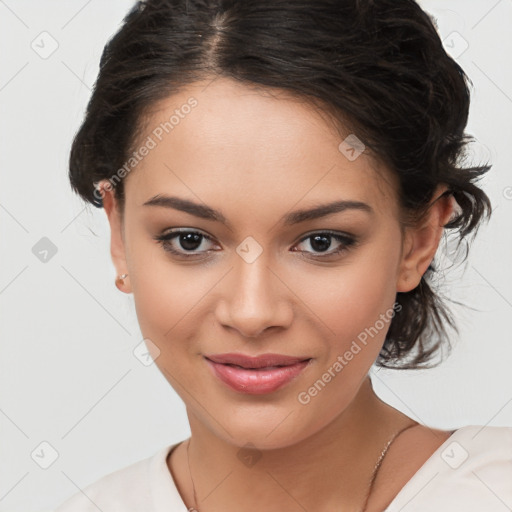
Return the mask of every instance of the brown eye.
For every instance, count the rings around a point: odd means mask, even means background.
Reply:
[[[311,234],[303,238],[300,243],[307,241],[309,241],[309,245],[312,250],[302,250],[299,252],[310,253],[315,258],[326,258],[334,255],[338,255],[347,250],[357,242],[354,237],[339,233],[327,231],[329,232],[320,232]],[[334,245],[336,249],[328,251]],[[333,244],[333,239],[337,243]]]
[[[204,248],[206,241],[211,241],[210,237],[200,232],[192,230],[174,230],[158,236],[154,238],[161,244],[165,251],[178,256],[183,256],[183,258],[200,256],[210,251]],[[197,250],[201,248],[202,246],[204,250]]]

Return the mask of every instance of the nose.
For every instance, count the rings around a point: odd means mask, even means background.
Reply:
[[[238,331],[241,336],[249,338],[259,337],[264,331],[273,327],[287,328],[292,323],[293,309],[290,299],[291,291],[278,275],[276,271],[269,267],[266,259],[263,254],[250,264],[241,258],[235,262],[235,267],[226,277],[222,294],[216,308],[216,318],[225,327],[229,327]]]

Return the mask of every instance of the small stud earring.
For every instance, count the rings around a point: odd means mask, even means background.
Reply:
[[[117,288],[121,291],[122,291],[121,287],[122,283],[127,276],[128,278],[128,274],[122,274],[117,277],[115,283]]]

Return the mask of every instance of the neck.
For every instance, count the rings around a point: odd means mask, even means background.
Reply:
[[[385,444],[398,429],[412,422],[408,417],[381,401],[374,392],[369,377],[363,382],[352,402],[334,421],[314,435],[287,447],[263,451],[241,452],[240,448],[218,437],[189,413],[192,434],[188,455],[197,498],[195,503],[190,479],[185,443],[180,445],[181,453],[170,467],[188,507],[195,505],[199,512],[229,512],[242,509],[246,511],[266,510],[270,512],[286,510],[361,510],[365,502],[374,468]],[[247,458],[240,457],[242,453],[248,454]]]

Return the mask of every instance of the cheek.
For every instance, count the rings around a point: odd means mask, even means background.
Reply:
[[[186,336],[185,327],[190,324],[189,319],[202,299],[211,287],[207,279],[201,279],[199,267],[181,266],[172,263],[160,245],[151,240],[147,241],[147,235],[140,235],[127,237],[127,245],[132,289],[139,326],[144,337],[150,339],[162,350],[171,348],[172,340],[176,338],[182,340]]]
[[[302,273],[298,295],[313,313],[319,324],[324,325],[326,340],[330,340],[331,347],[335,339],[336,349],[341,350],[354,339],[364,338],[364,333],[370,329],[374,335],[367,338],[383,341],[390,322],[382,326],[381,315],[386,313],[388,318],[396,296],[396,267],[399,254],[395,237],[391,236],[373,242],[353,253],[340,266],[329,268],[318,268]],[[376,335],[373,328],[375,324],[380,333]]]

